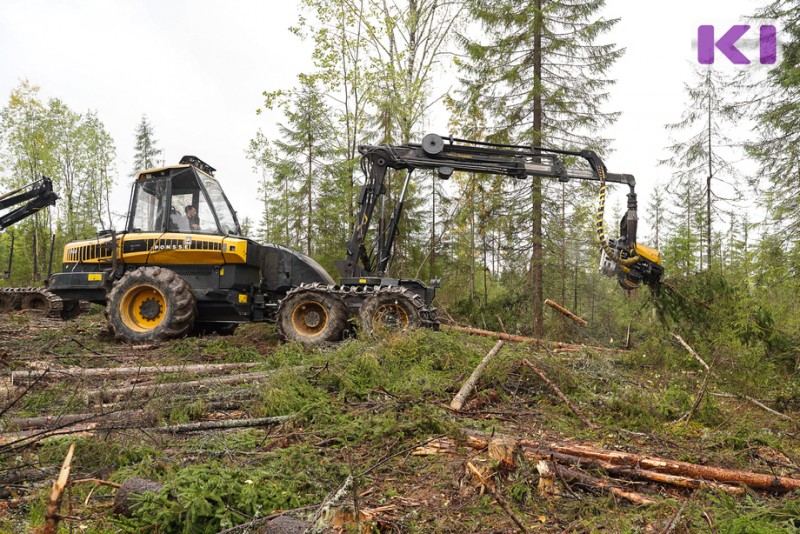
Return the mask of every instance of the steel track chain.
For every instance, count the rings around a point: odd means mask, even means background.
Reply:
[[[49,304],[46,314],[47,317],[55,318],[59,318],[63,309],[63,300],[53,293],[44,288],[30,287],[12,287],[8,288],[0,288],[0,294],[8,295],[22,299],[27,296],[37,295],[45,299]]]

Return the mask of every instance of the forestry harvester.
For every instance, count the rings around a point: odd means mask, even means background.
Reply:
[[[408,185],[415,169],[432,169],[444,180],[455,171],[498,174],[520,179],[541,176],[566,181],[573,179],[599,181],[598,235],[603,246],[601,272],[616,277],[625,289],[660,282],[663,271],[658,251],[636,243],[637,213],[634,176],[608,173],[601,159],[592,151],[577,152],[477,142],[430,134],[420,143],[359,147],[365,180],[358,197],[358,214],[343,260],[336,263],[340,276],[338,284],[317,262],[305,255],[275,244],[262,244],[243,236],[235,214],[210,166],[194,156],[186,156],[176,165],[139,172],[133,186],[127,223],[123,232],[104,232],[95,239],[66,244],[62,272],[50,277],[49,289],[66,300],[86,300],[105,305],[110,327],[120,340],[146,342],[187,334],[196,328],[230,332],[240,323],[261,321],[276,322],[283,338],[311,343],[339,340],[355,321],[365,332],[421,326],[438,327],[436,310],[432,303],[438,283],[387,276]],[[629,185],[627,214],[622,218],[619,239],[607,239],[603,217],[607,181]],[[369,230],[378,201],[386,194],[388,169],[407,171],[390,219],[368,245]],[[570,169],[564,161],[583,163]]]

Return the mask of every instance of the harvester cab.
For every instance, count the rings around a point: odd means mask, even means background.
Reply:
[[[179,168],[171,167],[140,173],[133,188],[131,206],[126,227],[128,232],[184,232],[217,235],[228,235],[241,236],[241,230],[235,214],[219,183],[214,177],[215,169],[193,156],[184,156],[179,163],[186,167]]]

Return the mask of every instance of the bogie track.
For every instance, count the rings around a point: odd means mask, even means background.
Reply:
[[[290,340],[298,338],[289,331],[292,327],[289,321],[280,320],[293,315],[293,310],[286,309],[295,301],[294,297],[299,294],[315,294],[344,303],[348,321],[358,319],[363,323],[365,318],[358,318],[363,305],[372,301],[381,301],[385,307],[387,303],[395,303],[398,309],[406,309],[411,320],[405,322],[401,321],[399,328],[420,326],[437,329],[439,325],[435,306],[426,306],[421,296],[403,286],[379,286],[361,285],[357,286],[341,285],[327,285],[319,283],[303,284],[289,291],[279,307],[277,313],[277,321],[279,334],[285,339]],[[337,341],[342,332],[338,332],[332,338],[318,341]],[[366,328],[370,333],[374,333],[374,328]]]
[[[51,318],[71,319],[77,317],[85,308],[83,304],[76,301],[66,301],[44,288],[32,287],[11,287],[7,288],[0,288],[0,313],[15,311],[34,311]]]

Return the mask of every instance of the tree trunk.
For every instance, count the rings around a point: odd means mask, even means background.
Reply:
[[[532,248],[531,269],[533,320],[533,333],[535,337],[543,337],[544,333],[543,308],[543,240],[542,227],[543,213],[542,190],[542,177],[534,176],[531,181],[532,220]],[[542,0],[535,0],[536,11],[534,23],[534,38],[533,61],[534,68],[533,123],[533,135],[532,142],[534,146],[542,146],[542,129],[543,113],[541,87],[542,73],[542,38],[543,30],[542,7]]]

